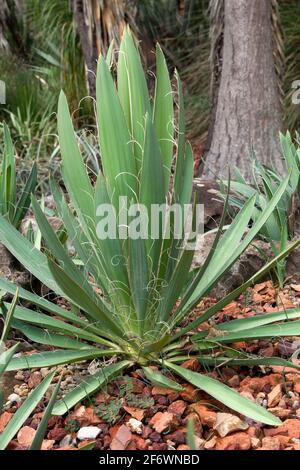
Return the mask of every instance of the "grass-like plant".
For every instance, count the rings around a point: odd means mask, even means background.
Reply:
[[[293,239],[294,233],[297,229],[294,223],[296,207],[294,201],[299,201],[300,191],[300,159],[299,136],[296,132],[296,138],[294,143],[289,132],[280,135],[283,160],[287,172],[290,172],[290,179],[285,191],[280,201],[274,211],[259,232],[260,237],[270,243],[273,254],[276,256],[285,250],[289,240]],[[230,186],[231,194],[229,198],[229,205],[233,207],[241,209],[249,197],[256,196],[256,205],[253,211],[252,218],[254,222],[259,218],[261,213],[269,203],[276,191],[283,182],[284,177],[277,172],[275,167],[268,167],[260,163],[253,152],[252,156],[253,176],[255,183],[251,185],[246,181],[237,168],[234,169],[234,181],[230,181]],[[276,265],[274,269],[279,285],[282,289],[285,278],[285,260],[281,260]],[[224,200],[226,199],[226,193],[227,181],[221,181],[221,190]],[[267,255],[261,251],[262,257]]]
[[[34,341],[53,346],[53,351],[12,358],[7,370],[52,366],[96,359],[103,360],[103,367],[94,375],[84,380],[55,405],[54,414],[63,414],[80,401],[92,394],[127,368],[137,365],[143,368],[146,378],[153,383],[179,390],[183,388],[176,380],[176,376],[206,392],[231,408],[256,420],[272,425],[281,424],[279,419],[220,382],[204,375],[184,368],[179,364],[191,357],[198,358],[201,364],[211,366],[225,363],[251,365],[290,364],[280,358],[249,357],[239,353],[235,356],[227,345],[236,341],[300,334],[300,321],[284,322],[300,316],[300,310],[263,315],[225,323],[190,336],[193,331],[254,283],[279,260],[292,251],[292,246],[246,282],[193,321],[187,321],[189,315],[234,263],[270,217],[286,189],[289,177],[284,180],[250,229],[248,225],[255,206],[255,195],[247,201],[225,233],[222,229],[226,209],[212,249],[201,269],[190,273],[194,250],[186,249],[183,232],[180,239],[175,238],[174,220],[169,211],[170,237],[165,236],[163,229],[158,239],[121,237],[123,210],[119,205],[120,196],[151,209],[152,204],[165,204],[167,200],[183,206],[191,201],[193,176],[193,158],[190,146],[185,143],[184,114],[181,81],[176,73],[177,91],[173,92],[164,56],[158,45],[156,52],[156,88],[153,102],[149,97],[146,80],[138,52],[130,32],[126,31],[121,44],[117,69],[117,88],[108,64],[103,57],[99,57],[97,79],[97,117],[102,169],[94,186],[90,182],[77,143],[65,96],[61,92],[58,109],[58,128],[63,165],[64,181],[72,203],[70,207],[54,182],[52,188],[58,211],[76,251],[75,259],[70,258],[49,224],[36,200],[32,198],[33,209],[47,249],[44,253],[36,249],[4,219],[0,218],[0,240],[27,269],[58,295],[65,297],[73,308],[66,310],[23,289],[19,289],[19,297],[30,301],[37,309],[15,308],[15,327]],[[113,204],[116,237],[104,239],[97,235],[98,209],[102,204]],[[17,287],[2,278],[0,288],[14,294]],[[178,111],[178,118],[174,126],[174,96]],[[171,173],[174,148],[176,155],[175,171]],[[151,369],[151,365],[158,365],[158,370]]]
[[[31,201],[31,194],[35,189],[37,182],[37,169],[35,163],[33,166],[24,188],[22,190],[17,183],[17,173],[15,159],[14,149],[10,133],[8,128],[4,123],[3,130],[2,160],[0,170],[0,214],[5,217],[18,229],[25,215],[29,208]]]

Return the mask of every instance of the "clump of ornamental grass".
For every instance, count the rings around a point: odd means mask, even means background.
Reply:
[[[0,214],[8,219],[12,225],[14,225],[18,229],[30,205],[30,196],[37,184],[37,169],[35,163],[32,167],[32,169],[23,189],[18,186],[17,181],[17,173],[14,148],[8,127],[4,123],[3,128],[3,143],[1,147],[0,180]]]
[[[181,391],[180,379],[206,392],[230,408],[255,420],[272,425],[280,425],[280,420],[264,409],[213,378],[182,368],[181,363],[190,358],[197,358],[202,366],[216,366],[224,363],[232,365],[286,365],[290,363],[280,358],[256,357],[233,352],[229,345],[234,342],[300,334],[300,321],[286,321],[300,317],[300,310],[287,311],[231,321],[194,334],[190,334],[210,319],[222,308],[236,298],[291,251],[296,244],[288,248],[245,283],[182,328],[182,323],[236,261],[270,217],[286,189],[289,177],[285,178],[255,222],[249,227],[256,200],[255,196],[248,199],[227,230],[223,230],[226,208],[213,246],[203,266],[192,272],[193,247],[186,240],[185,230],[177,231],[172,211],[167,211],[158,236],[152,238],[149,227],[142,226],[145,236],[124,236],[124,208],[120,202],[127,198],[128,202],[150,210],[153,204],[165,205],[168,200],[182,208],[192,200],[193,157],[190,145],[185,142],[184,109],[180,77],[175,73],[177,88],[173,91],[164,56],[158,45],[156,51],[156,86],[154,99],[149,96],[146,79],[135,43],[130,32],[126,30],[120,47],[116,77],[110,68],[110,58],[99,57],[97,76],[97,118],[101,166],[95,185],[91,183],[78,147],[65,95],[61,92],[58,108],[58,129],[63,167],[63,178],[71,203],[67,204],[59,188],[52,182],[52,190],[58,211],[77,255],[70,257],[49,224],[36,199],[32,198],[33,210],[46,247],[43,253],[39,251],[4,219],[0,219],[0,240],[27,269],[51,290],[68,301],[72,309],[66,310],[23,289],[19,289],[19,297],[30,301],[37,308],[31,310],[19,305],[15,307],[14,326],[32,340],[53,347],[50,351],[12,358],[7,370],[47,367],[97,359],[104,364],[94,375],[86,378],[56,403],[53,412],[60,416],[131,367],[141,367],[149,382]],[[99,226],[103,221],[99,214],[99,207],[114,207],[109,219],[116,236],[99,236]],[[0,288],[14,294],[16,287],[2,278]],[[178,107],[176,124],[174,124],[174,103]],[[171,230],[164,230],[167,223]]]

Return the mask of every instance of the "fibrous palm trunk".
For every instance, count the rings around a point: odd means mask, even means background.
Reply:
[[[87,79],[90,95],[95,97],[95,76],[97,60],[100,54],[105,55],[112,40],[114,41],[115,47],[118,47],[123,32],[126,24],[129,24],[134,31],[135,29],[135,18],[137,6],[136,0],[72,0],[72,6],[75,20],[80,40],[87,71]]]

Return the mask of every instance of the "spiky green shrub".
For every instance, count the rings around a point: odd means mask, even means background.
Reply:
[[[22,190],[17,184],[17,172],[16,168],[14,150],[10,134],[8,127],[4,123],[3,130],[3,137],[2,154],[0,172],[0,214],[4,216],[18,229],[30,205],[30,196],[37,184],[37,171],[35,163],[24,187]]]
[[[190,146],[185,143],[184,114],[181,83],[177,74],[176,102],[178,106],[178,121],[174,126],[173,93],[163,53],[158,45],[156,53],[156,89],[153,103],[149,96],[145,77],[137,50],[130,32],[126,30],[120,49],[117,73],[117,89],[108,65],[103,57],[99,57],[97,79],[97,116],[102,169],[94,187],[90,182],[78,147],[65,96],[61,93],[58,109],[58,128],[63,165],[64,181],[72,203],[70,207],[54,183],[52,188],[57,207],[76,252],[75,258],[71,259],[51,228],[36,200],[32,199],[34,213],[47,248],[46,254],[37,250],[4,219],[0,219],[0,240],[28,270],[58,295],[66,298],[74,308],[68,311],[23,289],[19,290],[19,296],[35,304],[37,311],[18,306],[15,310],[16,327],[34,341],[53,346],[54,350],[11,359],[8,370],[59,365],[102,358],[110,361],[96,373],[83,381],[55,405],[54,413],[63,414],[126,369],[135,365],[142,367],[147,379],[156,384],[181,390],[181,385],[168,376],[168,372],[205,391],[231,408],[265,424],[278,425],[280,420],[218,381],[179,366],[186,358],[195,357],[204,365],[229,364],[289,364],[280,358],[232,357],[226,345],[238,339],[249,340],[300,333],[300,322],[274,323],[300,317],[300,310],[259,316],[225,323],[216,327],[213,335],[209,328],[193,336],[188,334],[205,322],[257,280],[280,259],[292,251],[292,246],[242,285],[185,327],[180,326],[201,299],[209,293],[242,253],[269,218],[288,186],[288,176],[282,183],[251,229],[247,230],[255,204],[255,196],[248,200],[225,233],[222,229],[226,208],[213,248],[201,269],[190,274],[193,250],[185,248],[183,232],[177,240],[175,234],[174,219],[169,211],[170,237],[165,236],[163,229],[157,239],[121,237],[123,210],[119,205],[119,195],[150,208],[152,204],[165,204],[166,199],[182,206],[192,200],[193,158]],[[104,203],[112,204],[115,210],[113,221],[117,236],[104,239],[97,236],[98,208]],[[14,294],[16,287],[2,279],[0,288]],[[174,176],[171,172],[174,147],[176,155]],[[150,365],[163,366],[164,373],[151,369]]]
[[[296,132],[296,141],[294,143],[289,132],[280,135],[282,154],[286,172],[290,172],[290,179],[283,196],[274,211],[259,232],[260,237],[270,243],[273,254],[276,256],[286,249],[288,240],[293,239],[297,230],[294,223],[296,206],[293,201],[299,201],[300,193],[300,159],[299,136]],[[262,212],[269,203],[276,191],[282,183],[284,177],[277,172],[275,167],[269,167],[261,164],[253,153],[252,157],[253,175],[254,184],[250,185],[243,177],[237,168],[234,169],[233,181],[230,182],[230,186],[231,194],[229,198],[229,206],[241,209],[249,197],[256,196],[256,206],[253,211],[252,219],[255,223]],[[283,260],[276,264],[275,269],[275,273],[280,286],[282,288],[285,278],[285,261]],[[225,201],[226,195],[227,181],[221,181],[221,191]]]

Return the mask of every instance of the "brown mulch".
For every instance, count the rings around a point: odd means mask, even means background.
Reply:
[[[197,360],[189,360],[184,366],[218,379],[251,400],[262,405],[282,421],[282,425],[274,428],[253,421],[232,411],[191,385],[181,382],[185,390],[181,392],[150,385],[140,369],[131,369],[127,375],[116,380],[94,396],[80,404],[67,415],[61,417],[55,416],[50,419],[43,445],[43,450],[77,450],[93,442],[93,448],[99,450],[187,450],[186,435],[186,426],[189,419],[194,419],[195,441],[199,450],[300,450],[300,371],[294,368],[272,367],[244,367],[234,368],[225,366],[208,371],[202,369]],[[280,293],[270,281],[256,285],[236,301],[232,302],[216,315],[205,327],[209,327],[232,319],[249,317],[262,312],[269,313],[300,306],[300,285],[289,285]],[[235,349],[263,356],[278,356],[289,359],[297,347],[297,338],[282,339],[277,337],[274,341],[254,341],[248,344],[241,342],[230,345]],[[44,408],[51,395],[51,390],[10,444],[8,449],[25,450],[30,446],[42,417]],[[30,371],[18,371],[14,378],[15,382],[10,393],[18,393],[23,400],[30,391],[39,384],[48,369]],[[61,366],[58,372],[63,375],[63,390],[73,388],[79,376],[91,374],[91,363],[78,366]],[[21,404],[9,403],[0,417],[0,434]],[[195,310],[190,319],[195,318],[216,300],[206,298]],[[85,439],[86,427],[97,436],[91,439]]]

